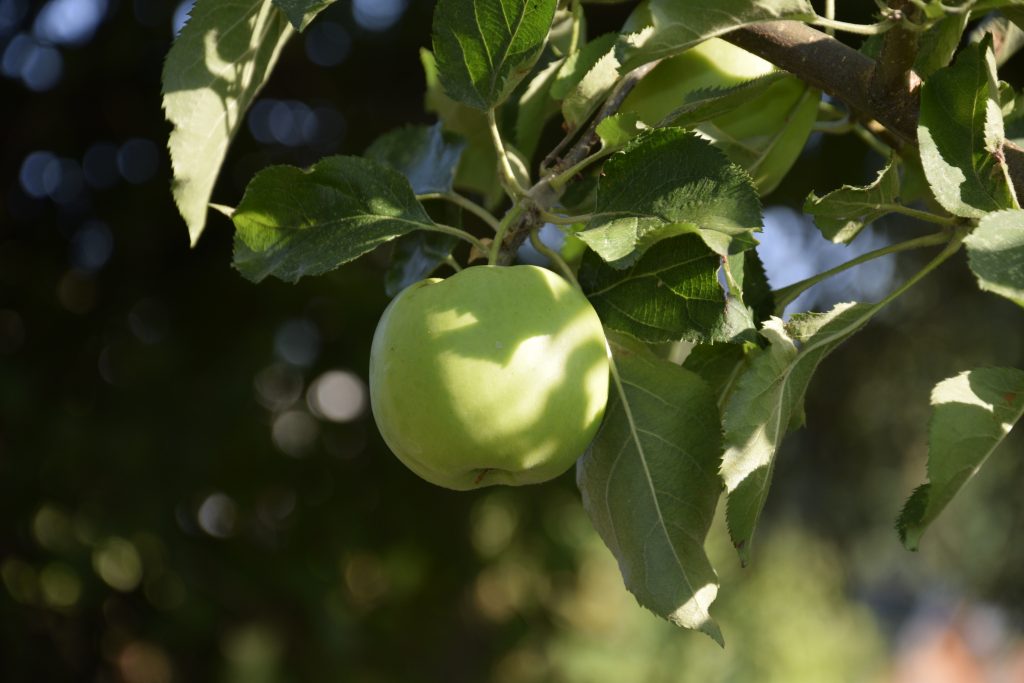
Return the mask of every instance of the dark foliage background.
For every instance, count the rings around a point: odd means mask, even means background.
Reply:
[[[718,612],[730,646],[723,653],[700,635],[678,631],[636,607],[580,509],[571,473],[545,486],[458,494],[429,486],[406,471],[383,447],[364,402],[370,337],[383,306],[387,250],[300,285],[248,284],[230,266],[231,226],[215,215],[195,250],[171,201],[159,83],[177,5],[166,0],[65,0],[65,29],[91,7],[98,11],[94,32],[56,41],[41,21],[51,3],[0,0],[0,119],[0,681],[344,681],[901,680],[904,663],[932,633],[957,635],[979,667],[1000,671],[1018,661],[1024,565],[1021,440],[1012,438],[928,536],[919,555],[903,552],[890,526],[905,496],[923,478],[928,394],[933,383],[968,368],[991,364],[1024,366],[1024,316],[1008,302],[977,292],[962,261],[947,265],[831,358],[819,372],[806,407],[809,427],[790,437],[782,453],[752,569],[741,571],[720,531],[712,541],[724,581]],[[360,153],[376,135],[407,122],[426,122],[418,49],[429,44],[430,1],[342,2],[317,20],[330,28],[293,40],[230,155],[213,200],[233,205],[254,171],[270,163],[308,164],[328,153]],[[816,137],[792,177],[765,204],[799,207],[805,194],[870,179],[881,161],[854,139]],[[792,269],[824,258],[820,241],[795,212],[774,208],[764,237],[775,285],[787,284]],[[589,8],[592,36],[619,26],[626,11],[620,5]],[[853,279],[806,303],[820,308],[872,284]],[[875,232],[907,236],[923,227],[884,221]],[[53,52],[63,66],[53,81]]]

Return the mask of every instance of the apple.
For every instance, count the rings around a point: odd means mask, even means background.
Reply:
[[[606,339],[598,316],[582,293],[555,273],[534,265],[470,267],[446,279],[427,279],[407,287],[388,305],[375,331],[371,349],[369,381],[372,412],[384,441],[401,461],[422,479],[450,489],[465,490],[496,484],[520,485],[548,481],[569,469],[591,442],[603,417],[608,395],[609,367]]]

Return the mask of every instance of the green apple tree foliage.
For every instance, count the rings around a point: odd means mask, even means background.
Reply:
[[[575,461],[583,506],[620,566],[625,584],[641,604],[670,621],[723,640],[710,612],[719,585],[703,546],[720,497],[741,562],[754,558],[752,543],[783,438],[804,423],[803,398],[818,366],[882,309],[963,249],[981,290],[1024,305],[1024,151],[1014,140],[1024,129],[1024,98],[998,76],[1009,45],[999,32],[1024,19],[1021,0],[895,0],[880,5],[876,24],[851,24],[836,17],[830,1],[821,16],[807,0],[642,0],[618,33],[590,36],[582,0],[438,0],[430,49],[420,54],[427,88],[425,105],[437,124],[405,127],[382,136],[360,156],[330,156],[305,169],[277,165],[258,172],[233,207],[210,205],[211,191],[229,145],[288,39],[308,26],[331,0],[199,0],[166,61],[163,83],[177,202],[193,243],[201,236],[211,206],[231,218],[235,231],[234,267],[254,283],[270,276],[289,281],[325,273],[387,243],[394,261],[383,285],[397,302],[425,291],[458,310],[487,298],[479,313],[505,325],[525,308],[537,314],[520,318],[556,337],[562,324],[529,289],[455,286],[469,272],[510,266],[524,241],[531,240],[586,311],[596,311],[609,343],[607,404],[600,427],[541,418],[507,434],[471,430],[439,439],[441,449],[457,440],[493,452],[520,439],[504,462],[512,462],[549,437],[564,445],[546,479]],[[932,231],[869,253],[795,284],[772,291],[755,248],[762,225],[761,201],[789,171],[813,130],[855,135],[887,158],[875,182],[808,196],[804,207],[826,240],[849,244],[870,223],[887,214],[907,214]],[[1024,370],[968,367],[933,391],[927,481],[910,495],[897,520],[898,535],[910,549],[1024,413]],[[874,258],[912,248],[935,252],[925,266],[877,302],[844,302],[827,311],[781,317],[786,306],[814,284]],[[456,403],[503,381],[468,362],[458,368]],[[539,239],[545,224],[558,226],[569,238],[561,253]],[[595,365],[554,354],[563,375],[583,375]],[[378,415],[385,436],[401,457],[412,447],[387,432],[398,418]],[[451,485],[463,461],[453,450],[438,478]],[[420,340],[406,340],[420,365],[438,357]],[[416,325],[386,321],[382,335],[415,335]],[[530,382],[509,381],[510,403],[521,402]],[[437,368],[404,371],[414,382],[430,382]],[[482,408],[460,404],[429,407],[442,413]],[[451,283],[416,283],[455,270]],[[401,380],[384,372],[376,386]],[[832,36],[841,31],[859,51]],[[492,465],[466,462],[469,472]]]

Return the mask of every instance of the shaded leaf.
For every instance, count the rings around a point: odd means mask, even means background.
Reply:
[[[393,297],[410,285],[428,277],[444,263],[458,243],[458,238],[445,234],[418,230],[410,234],[399,237],[396,241],[391,265],[385,277],[385,290],[388,296]]]
[[[751,540],[769,489],[776,453],[787,431],[802,424],[804,395],[815,371],[825,357],[862,327],[877,310],[877,306],[858,304],[840,304],[827,313],[796,316],[787,324],[774,317],[765,323],[761,333],[769,342],[767,348],[751,351],[749,366],[743,373],[727,403],[724,416],[725,448],[721,472],[728,492],[727,519],[731,537],[744,565],[749,560]]]
[[[584,254],[579,273],[580,284],[607,328],[622,332],[642,341],[651,343],[681,340],[726,340],[753,327],[750,321],[738,331],[731,330],[733,321],[726,318],[728,311],[726,297],[716,275],[722,259],[705,245],[698,235],[686,234],[661,241],[657,248],[649,251],[632,266],[622,270],[614,269],[590,250]],[[718,336],[728,334],[728,339]]]
[[[624,147],[648,128],[639,120],[635,113],[623,112],[606,117],[596,126],[595,130],[601,141],[602,150],[614,150]]]
[[[747,174],[705,141],[680,129],[666,128],[645,133],[608,161],[599,180],[596,206],[593,217],[579,237],[614,267],[624,268],[635,262],[651,244],[665,237],[695,231],[720,255],[755,245],[751,232],[761,226],[760,202]]]
[[[337,0],[273,0],[274,4],[282,10],[296,30],[303,31],[318,14]]]
[[[709,384],[715,394],[720,409],[724,406],[746,366],[748,345],[742,344],[718,343],[703,343],[694,346],[682,363],[682,367],[696,373]]]
[[[989,35],[981,43],[964,47],[953,66],[938,71],[922,86],[921,105],[918,135],[922,165],[935,198],[946,210],[957,216],[979,218],[988,212],[1017,206],[1003,158],[1004,132],[991,39]]]
[[[463,104],[485,110],[500,104],[531,69],[539,56],[553,20],[558,0],[439,0],[435,8],[433,23],[433,46],[441,81],[448,95]]]
[[[287,166],[274,166],[263,170],[253,178],[233,216],[236,229],[234,266],[248,279],[258,283],[270,274],[292,283],[304,275],[321,274],[357,257],[396,237],[418,229],[432,230],[436,227],[415,197],[405,178],[390,168],[360,157],[326,157],[308,170]]]
[[[585,123],[605,98],[619,78],[619,62],[615,53],[615,42],[618,34],[605,34],[590,42],[578,53],[579,57],[571,63],[568,59],[551,96],[562,100],[562,111],[566,126],[570,131]]]
[[[283,13],[268,0],[198,0],[192,8],[190,18],[170,49],[162,73],[163,108],[167,119],[173,126],[168,142],[174,177],[172,189],[175,202],[188,227],[191,244],[195,244],[205,227],[209,201],[229,144],[241,126],[247,109],[270,75],[285,44],[294,32]]]
[[[937,384],[931,395],[933,410],[929,430],[928,483],[916,489],[903,508],[896,524],[901,540],[908,549],[915,550],[924,531],[999,445],[1024,413],[1024,372],[1011,368],[984,368],[962,373]]]
[[[981,289],[1001,295],[1024,307],[1024,210],[1008,210],[988,214],[982,218],[978,226],[965,240],[971,269],[977,277]]]
[[[455,135],[443,133],[442,124],[438,123],[431,126],[411,125],[386,133],[375,140],[364,153],[365,157],[387,165],[403,174],[416,194],[451,192],[456,170],[466,143]]]
[[[613,385],[606,414],[597,437],[577,465],[577,480],[584,506],[599,534],[616,558],[626,585],[641,605],[681,626],[702,631],[721,644],[722,635],[708,612],[717,594],[718,580],[703,548],[722,487],[716,473],[720,455],[720,424],[714,394],[700,377],[672,363],[655,358],[638,344],[613,344]]]
[[[845,186],[819,197],[812,192],[808,197],[803,208],[804,212],[813,216],[815,223],[825,238],[835,243],[849,243],[861,232],[866,225],[891,212],[900,192],[900,182],[894,161],[890,160],[886,167],[879,173],[875,181],[864,187]]]
[[[751,100],[763,94],[776,82],[786,79],[787,75],[781,72],[774,72],[733,86],[720,88],[702,88],[688,93],[680,106],[665,115],[662,122],[666,125],[690,128],[699,123],[711,120],[749,104]]]

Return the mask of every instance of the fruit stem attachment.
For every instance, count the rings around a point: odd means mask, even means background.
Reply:
[[[558,268],[565,279],[578,289],[582,289],[572,269],[557,251],[553,250],[539,238],[539,228],[534,228],[530,231],[529,238],[532,246]]]
[[[419,201],[430,200],[442,200],[450,202],[471,213],[478,217],[496,232],[499,224],[497,219],[488,211],[471,200],[453,191],[448,192],[434,192],[415,195]]]
[[[775,315],[780,316],[784,313],[785,308],[804,292],[819,283],[844,271],[871,260],[894,253],[943,244],[951,241],[950,234],[947,230],[887,246],[864,254],[828,270],[806,279],[777,290],[773,293],[775,302]]]
[[[526,195],[526,191],[521,185],[515,176],[508,158],[508,154],[501,137],[495,116],[495,112],[493,108],[487,110],[488,127],[496,152],[506,191],[515,199]]]

